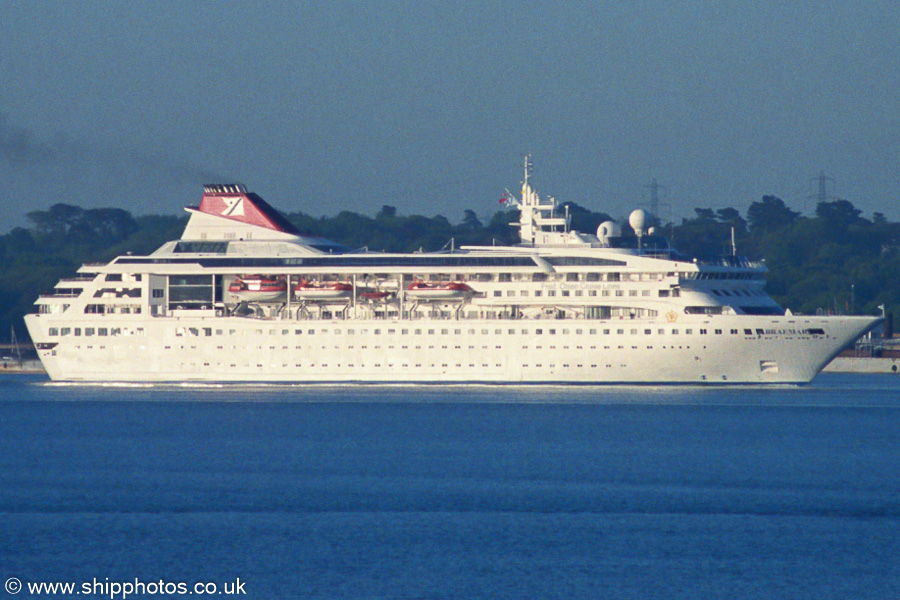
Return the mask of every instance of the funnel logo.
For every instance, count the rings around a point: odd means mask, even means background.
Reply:
[[[227,197],[222,199],[226,203],[226,207],[222,214],[224,216],[243,216],[245,215],[243,203],[243,198],[239,197]]]

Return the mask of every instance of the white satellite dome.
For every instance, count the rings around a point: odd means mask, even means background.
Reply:
[[[621,237],[621,227],[617,222],[609,220],[611,221],[606,221],[599,225],[597,231],[597,238],[601,240],[606,240],[610,238],[614,238]]]
[[[655,236],[657,232],[657,231],[656,227],[650,227],[647,232],[649,236]]]
[[[647,219],[647,213],[642,209],[637,209],[632,211],[629,217],[629,224],[638,236],[642,235]]]

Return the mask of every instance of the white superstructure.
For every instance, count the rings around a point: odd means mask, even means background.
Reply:
[[[25,319],[47,372],[53,380],[86,381],[428,382],[561,383],[808,383],[838,353],[879,322],[875,317],[817,317],[786,314],[763,290],[765,266],[730,256],[711,263],[682,258],[651,230],[645,231],[647,215],[638,210],[630,216],[638,247],[625,247],[619,224],[606,222],[592,235],[570,231],[568,217],[553,200],[542,200],[530,185],[528,161],[520,198],[508,198],[520,211],[521,245],[506,247],[466,247],[448,252],[403,254],[347,252],[332,242],[302,235],[263,200],[240,185],[207,185],[200,206],[186,209],[192,214],[181,240],[168,243],[149,256],[121,256],[106,265],[84,265],[75,277],[58,282],[53,294],[37,299],[38,312]]]

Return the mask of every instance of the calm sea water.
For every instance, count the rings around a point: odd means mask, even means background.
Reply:
[[[421,598],[425,599],[582,598],[888,598],[900,591],[900,377],[821,375],[811,386],[758,388],[497,387],[149,386],[117,387],[53,385],[41,377],[0,377],[0,581],[14,576],[23,582],[149,581],[226,583],[240,579],[249,598]]]

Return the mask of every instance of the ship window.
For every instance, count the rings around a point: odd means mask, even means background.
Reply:
[[[51,336],[58,336],[59,334],[59,329],[55,327],[52,327],[48,329],[48,335]]]
[[[107,328],[100,327],[102,328],[98,328],[98,335],[101,336],[106,336],[108,335],[108,331]]]
[[[548,290],[547,296],[555,296],[555,290]]]
[[[679,331],[678,329],[673,329],[672,332],[673,335],[678,335]]]
[[[123,281],[122,274],[118,273],[114,274],[106,274],[104,278],[105,281],[110,282],[119,282]]]
[[[155,298],[163,298],[165,293],[164,289],[152,289],[152,297]]]
[[[624,333],[624,329],[617,329],[616,333],[619,335],[623,335]]]
[[[587,273],[585,276],[585,280],[588,281],[599,281],[600,279],[600,274],[598,273]]]
[[[570,273],[566,274],[566,281],[578,281],[579,277],[578,273]]]
[[[174,251],[176,253],[209,253],[224,254],[227,252],[228,242],[177,242]]]
[[[563,297],[567,297],[570,296],[570,292],[567,290],[563,290],[561,293],[561,294]]]
[[[535,332],[535,334],[540,335],[544,332],[543,331],[542,329],[536,329]]]
[[[540,297],[542,296],[542,292],[541,290],[537,290],[534,292],[534,296],[536,297]]]
[[[685,331],[686,335],[691,335],[692,333],[692,329],[686,329]]]
[[[615,292],[615,296],[620,297],[624,296],[624,294],[623,290],[616,290]]]
[[[121,335],[121,328],[111,328],[110,333],[110,335],[114,336]]]
[[[699,314],[714,315],[722,313],[723,307],[721,306],[689,306],[684,308],[685,314]]]
[[[813,335],[824,335],[825,333],[824,329],[820,328],[811,328],[808,330],[808,334]]]
[[[537,282],[542,282],[547,281],[547,277],[548,278],[546,273],[533,273],[532,276],[532,281]]]
[[[707,330],[705,329],[700,329],[699,332],[701,335],[705,335],[707,334]]]
[[[70,335],[71,333],[71,328],[66,327],[62,327],[61,330],[60,335],[63,336]]]
[[[498,276],[498,281],[501,282],[509,282],[513,279],[512,278],[511,274],[507,273],[500,273]]]

